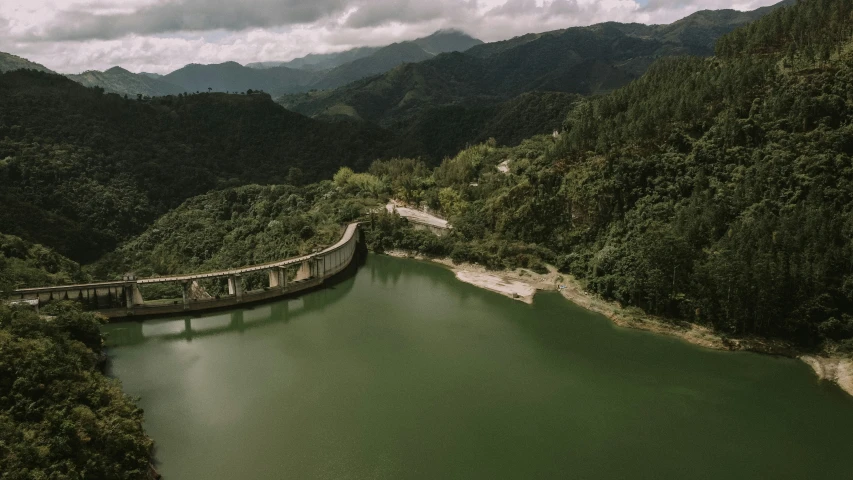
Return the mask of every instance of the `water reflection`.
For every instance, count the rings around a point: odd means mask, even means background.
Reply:
[[[396,261],[389,262],[381,261],[374,261],[368,265],[373,283],[379,283],[384,287],[392,287],[397,285],[404,272],[406,262]]]
[[[321,289],[302,296],[253,307],[244,307],[236,310],[206,315],[181,317],[164,320],[152,320],[141,322],[120,322],[107,325],[103,329],[107,337],[107,346],[114,347],[136,345],[152,340],[161,341],[191,341],[195,338],[206,337],[245,331],[279,323],[285,323],[304,315],[323,311],[346,296],[353,287],[354,279],[348,276],[340,280],[330,282]]]

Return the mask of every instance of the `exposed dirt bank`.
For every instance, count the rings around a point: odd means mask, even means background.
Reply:
[[[799,358],[813,368],[819,378],[833,382],[837,384],[849,394],[853,395],[853,360],[844,358],[831,358],[807,355],[799,356]]]
[[[507,296],[511,298],[520,300],[530,304],[536,291],[534,287],[528,284],[521,282],[500,277],[500,276],[485,273],[460,270],[456,270],[456,275],[457,279]]]
[[[677,337],[695,345],[718,350],[736,351],[740,350],[799,358],[811,366],[820,378],[834,382],[853,396],[853,360],[844,358],[801,355],[790,343],[750,337],[736,338],[726,337],[705,326],[684,322],[676,322],[649,315],[636,308],[624,307],[617,302],[609,301],[585,291],[581,283],[571,276],[559,274],[552,266],[547,274],[541,274],[524,269],[509,271],[490,271],[480,265],[464,263],[455,265],[449,258],[431,258],[411,252],[395,250],[384,252],[390,256],[430,261],[450,268],[460,280],[530,304],[537,290],[559,291],[565,298],[586,309],[604,315],[617,325]]]

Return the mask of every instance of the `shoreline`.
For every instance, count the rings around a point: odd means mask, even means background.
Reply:
[[[452,270],[458,280],[468,283],[531,305],[536,291],[559,291],[564,298],[587,310],[603,315],[617,326],[636,329],[678,338],[701,347],[724,351],[745,351],[796,358],[810,366],[819,379],[833,382],[849,395],[853,396],[853,359],[801,353],[790,343],[752,337],[729,338],[719,334],[708,327],[687,322],[672,322],[647,314],[636,308],[624,307],[617,302],[607,300],[585,291],[582,285],[573,276],[561,274],[551,267],[546,275],[523,269],[512,271],[489,271],[483,266],[467,263],[455,264],[448,258],[433,258],[414,252],[402,250],[390,250],[382,253],[388,256],[426,261],[444,266]]]

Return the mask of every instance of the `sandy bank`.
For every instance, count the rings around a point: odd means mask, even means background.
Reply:
[[[514,271],[491,271],[480,265],[467,263],[455,264],[448,258],[431,258],[415,253],[399,250],[391,250],[383,253],[390,256],[428,261],[446,266],[454,272],[459,280],[509,297],[527,303],[532,303],[536,290],[557,290],[558,280],[560,276],[555,270],[543,275],[524,269],[518,269]]]
[[[831,381],[837,384],[848,393],[853,395],[853,360],[842,358],[830,358],[818,356],[805,355],[798,357],[810,366],[811,366],[820,379]]]
[[[520,300],[531,305],[536,289],[532,286],[522,282],[503,278],[496,275],[460,270],[455,271],[456,278],[464,282],[502,294],[511,298]]]
[[[564,297],[583,308],[603,315],[621,327],[632,328],[680,338],[692,344],[717,350],[736,351],[740,350],[799,358],[811,366],[820,378],[836,383],[849,394],[853,395],[853,360],[844,358],[800,355],[790,343],[757,338],[727,338],[704,326],[687,322],[676,322],[653,316],[635,308],[625,308],[617,302],[609,301],[586,291],[574,277],[560,274],[551,266],[547,274],[540,274],[524,269],[509,271],[489,271],[484,266],[465,263],[456,265],[448,258],[430,258],[413,252],[394,250],[384,252],[389,256],[418,259],[440,264],[450,268],[459,280],[490,290],[527,303],[532,303],[536,290],[559,290]]]

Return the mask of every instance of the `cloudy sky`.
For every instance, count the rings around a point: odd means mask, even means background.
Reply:
[[[380,45],[425,36],[439,29],[457,28],[485,41],[501,40],[522,34],[609,21],[653,23],[669,23],[698,10],[726,8],[749,10],[772,4],[777,0],[0,0],[0,50],[30,59],[62,73],[74,73],[120,65],[130,70],[166,73],[189,63],[219,63],[232,60],[242,63],[257,61],[287,60],[311,53],[333,52],[364,45]]]

